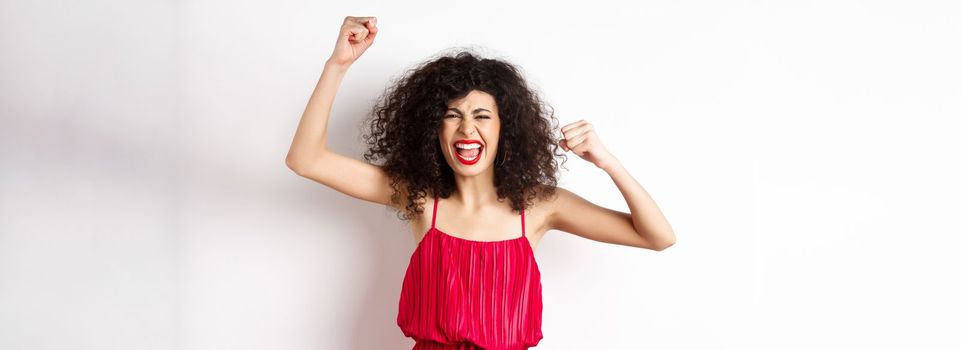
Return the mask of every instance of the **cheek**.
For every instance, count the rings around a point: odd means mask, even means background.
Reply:
[[[449,132],[447,127],[442,125],[442,126],[438,132],[437,137],[438,137],[438,141],[442,147],[442,149],[446,149],[448,147],[445,147],[449,142],[453,140],[453,136],[451,135],[454,133]]]

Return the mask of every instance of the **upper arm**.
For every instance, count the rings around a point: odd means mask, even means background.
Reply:
[[[352,197],[380,204],[397,207],[399,205],[389,202],[394,189],[390,186],[390,178],[381,166],[348,157],[329,151],[319,153],[316,157],[296,162],[288,162],[288,167],[295,171],[298,175],[308,178]],[[405,196],[401,196],[402,201]]]
[[[572,192],[556,186],[557,198],[551,206],[551,210],[548,221],[548,228],[563,231],[592,240],[608,243],[656,250],[656,246],[636,232],[630,213],[626,213],[599,206],[583,198]]]

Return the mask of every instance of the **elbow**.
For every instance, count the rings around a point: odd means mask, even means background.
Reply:
[[[293,158],[288,156],[285,160],[285,164],[287,168],[294,172],[298,174],[300,174],[300,166],[298,162]]]
[[[670,238],[661,242],[652,248],[656,251],[662,251],[672,246],[676,243],[676,239],[673,233],[670,233]]]
[[[285,164],[289,169],[302,176],[306,170],[308,173],[312,168],[316,167],[317,163],[322,161],[322,159],[326,153],[326,149],[324,147],[320,147],[318,151],[306,153],[304,151],[292,150],[288,152],[285,158]]]
[[[671,241],[655,246],[654,249],[656,251],[662,251],[674,245],[675,241]]]

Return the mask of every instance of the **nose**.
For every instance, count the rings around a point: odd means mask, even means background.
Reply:
[[[477,132],[471,123],[471,122],[462,122],[459,128],[459,132],[464,135],[468,136],[472,136]]]

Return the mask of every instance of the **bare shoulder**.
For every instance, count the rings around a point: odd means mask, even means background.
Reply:
[[[573,193],[565,188],[558,186],[554,186],[552,195],[542,198],[539,195],[537,205],[541,207],[541,211],[544,218],[545,230],[556,229],[555,218],[561,210],[560,209]],[[541,192],[546,188],[546,186],[542,186]]]
[[[545,195],[551,188],[546,185],[539,185],[536,189],[538,194],[534,200],[532,206],[526,209],[525,215],[528,221],[529,228],[536,234],[543,234],[554,228],[553,219],[558,209],[558,206],[563,196],[565,196],[570,192],[558,186],[553,186],[553,192],[549,195]]]

